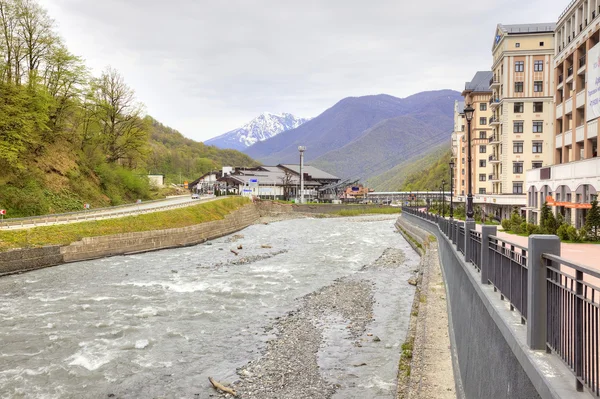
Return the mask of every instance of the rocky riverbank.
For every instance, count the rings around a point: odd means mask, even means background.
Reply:
[[[405,255],[401,249],[389,248],[375,261],[363,267],[357,274],[339,279],[332,284],[301,298],[298,309],[289,313],[266,328],[276,337],[269,341],[263,355],[237,370],[239,380],[231,386],[240,398],[283,399],[356,398],[377,396],[393,398],[395,394],[395,379],[384,381],[385,376],[372,376],[370,381],[366,381],[361,374],[361,369],[369,369],[372,353],[378,351],[395,351],[394,365],[399,357],[398,351],[403,337],[399,340],[380,332],[373,325],[375,318],[386,318],[386,313],[379,310],[377,295],[389,295],[382,292],[383,278],[378,280],[376,276],[404,267]],[[393,284],[399,289],[413,289],[408,283],[404,272],[403,281],[387,282],[388,288]],[[380,379],[379,386],[374,387],[371,381]]]

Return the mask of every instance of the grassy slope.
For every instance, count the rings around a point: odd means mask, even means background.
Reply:
[[[71,143],[63,139],[58,139],[55,143],[47,145],[42,153],[22,160],[25,166],[22,170],[0,173],[0,209],[7,209],[7,217],[22,217],[82,210],[84,203],[89,203],[94,208],[134,202],[138,199],[157,199],[173,193],[151,188],[145,176],[149,171],[176,177],[179,182],[179,171],[182,171],[182,180],[196,178],[208,171],[227,165],[251,167],[258,164],[243,153],[232,150],[221,150],[186,138],[180,133],[152,120],[149,142],[150,153],[146,165],[141,165],[134,171],[115,165],[102,164],[96,165]]]
[[[445,189],[449,190],[450,171],[449,164],[451,157],[451,151],[447,150],[446,152],[439,154],[434,163],[423,169],[414,172],[407,176],[401,188],[401,191],[418,191],[431,190],[435,191],[440,189],[443,180],[446,182]]]
[[[249,199],[241,197],[231,197],[174,210],[158,212],[120,218],[60,225],[40,227],[26,230],[0,231],[0,251],[15,248],[34,247],[48,245],[65,245],[80,240],[84,237],[102,236],[125,233],[184,227],[211,221],[223,219],[226,215],[248,203]]]
[[[432,148],[429,152],[406,160],[386,172],[367,180],[367,185],[377,191],[398,191],[403,187],[406,180],[409,176],[425,169],[432,165],[444,155],[449,149],[449,144],[445,143]]]

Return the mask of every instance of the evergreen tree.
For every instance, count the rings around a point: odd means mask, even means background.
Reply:
[[[600,227],[600,210],[598,207],[598,201],[594,200],[591,205],[591,208],[587,214],[585,226],[587,231],[593,235],[594,241],[598,241],[598,230]]]

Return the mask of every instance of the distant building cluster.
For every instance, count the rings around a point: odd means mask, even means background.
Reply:
[[[485,214],[507,219],[515,207],[532,223],[539,223],[542,204],[547,203],[552,209],[578,228],[584,225],[587,212],[600,189],[600,161],[597,157],[598,118],[600,112],[600,1],[574,0],[555,23],[508,25],[498,24],[493,37],[491,70],[477,72],[465,86],[463,102],[456,102],[454,113],[455,125],[452,137],[452,151],[455,164],[453,187],[458,201],[463,200],[468,192],[467,181],[468,167],[467,146],[471,146],[472,159],[471,175],[474,203],[480,206]],[[471,124],[471,142],[467,140],[467,124],[463,111],[467,103],[475,109]]]
[[[254,168],[233,168],[227,167],[222,170],[207,173],[189,184],[189,189],[198,194],[226,194],[250,196],[265,199],[294,200],[300,197],[300,164],[281,164],[276,166],[262,166]],[[312,166],[304,165],[302,172],[304,179],[304,197],[308,201],[330,202],[339,200],[346,189],[345,183],[340,178]]]

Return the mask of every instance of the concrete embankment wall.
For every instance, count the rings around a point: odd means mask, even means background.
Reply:
[[[98,237],[90,237],[66,246],[53,246],[38,248],[21,249],[0,253],[0,275],[32,270],[64,263],[138,252],[150,251],[196,244],[236,232],[256,222],[260,216],[254,204],[249,204],[225,216],[224,220],[219,220],[182,228],[130,233]]]
[[[466,398],[540,398],[538,391],[547,392],[543,397],[553,397],[544,379],[535,377],[538,373],[531,370],[535,365],[528,362],[523,348],[519,346],[516,340],[508,341],[505,324],[513,321],[501,320],[501,316],[493,310],[493,305],[488,301],[474,277],[451,244],[435,225],[411,215],[403,214],[401,218],[436,236],[447,290],[450,325],[450,334],[455,372],[459,378]],[[419,237],[418,232],[413,231],[414,237]],[[403,228],[408,228],[407,223],[403,223]],[[530,373],[525,372],[525,368],[529,369]]]
[[[371,205],[358,205],[336,204],[328,204],[316,205],[306,204],[302,205],[294,204],[287,204],[263,200],[256,203],[256,205],[261,216],[275,216],[285,214],[331,214],[346,210],[354,210],[361,211],[385,206]]]

